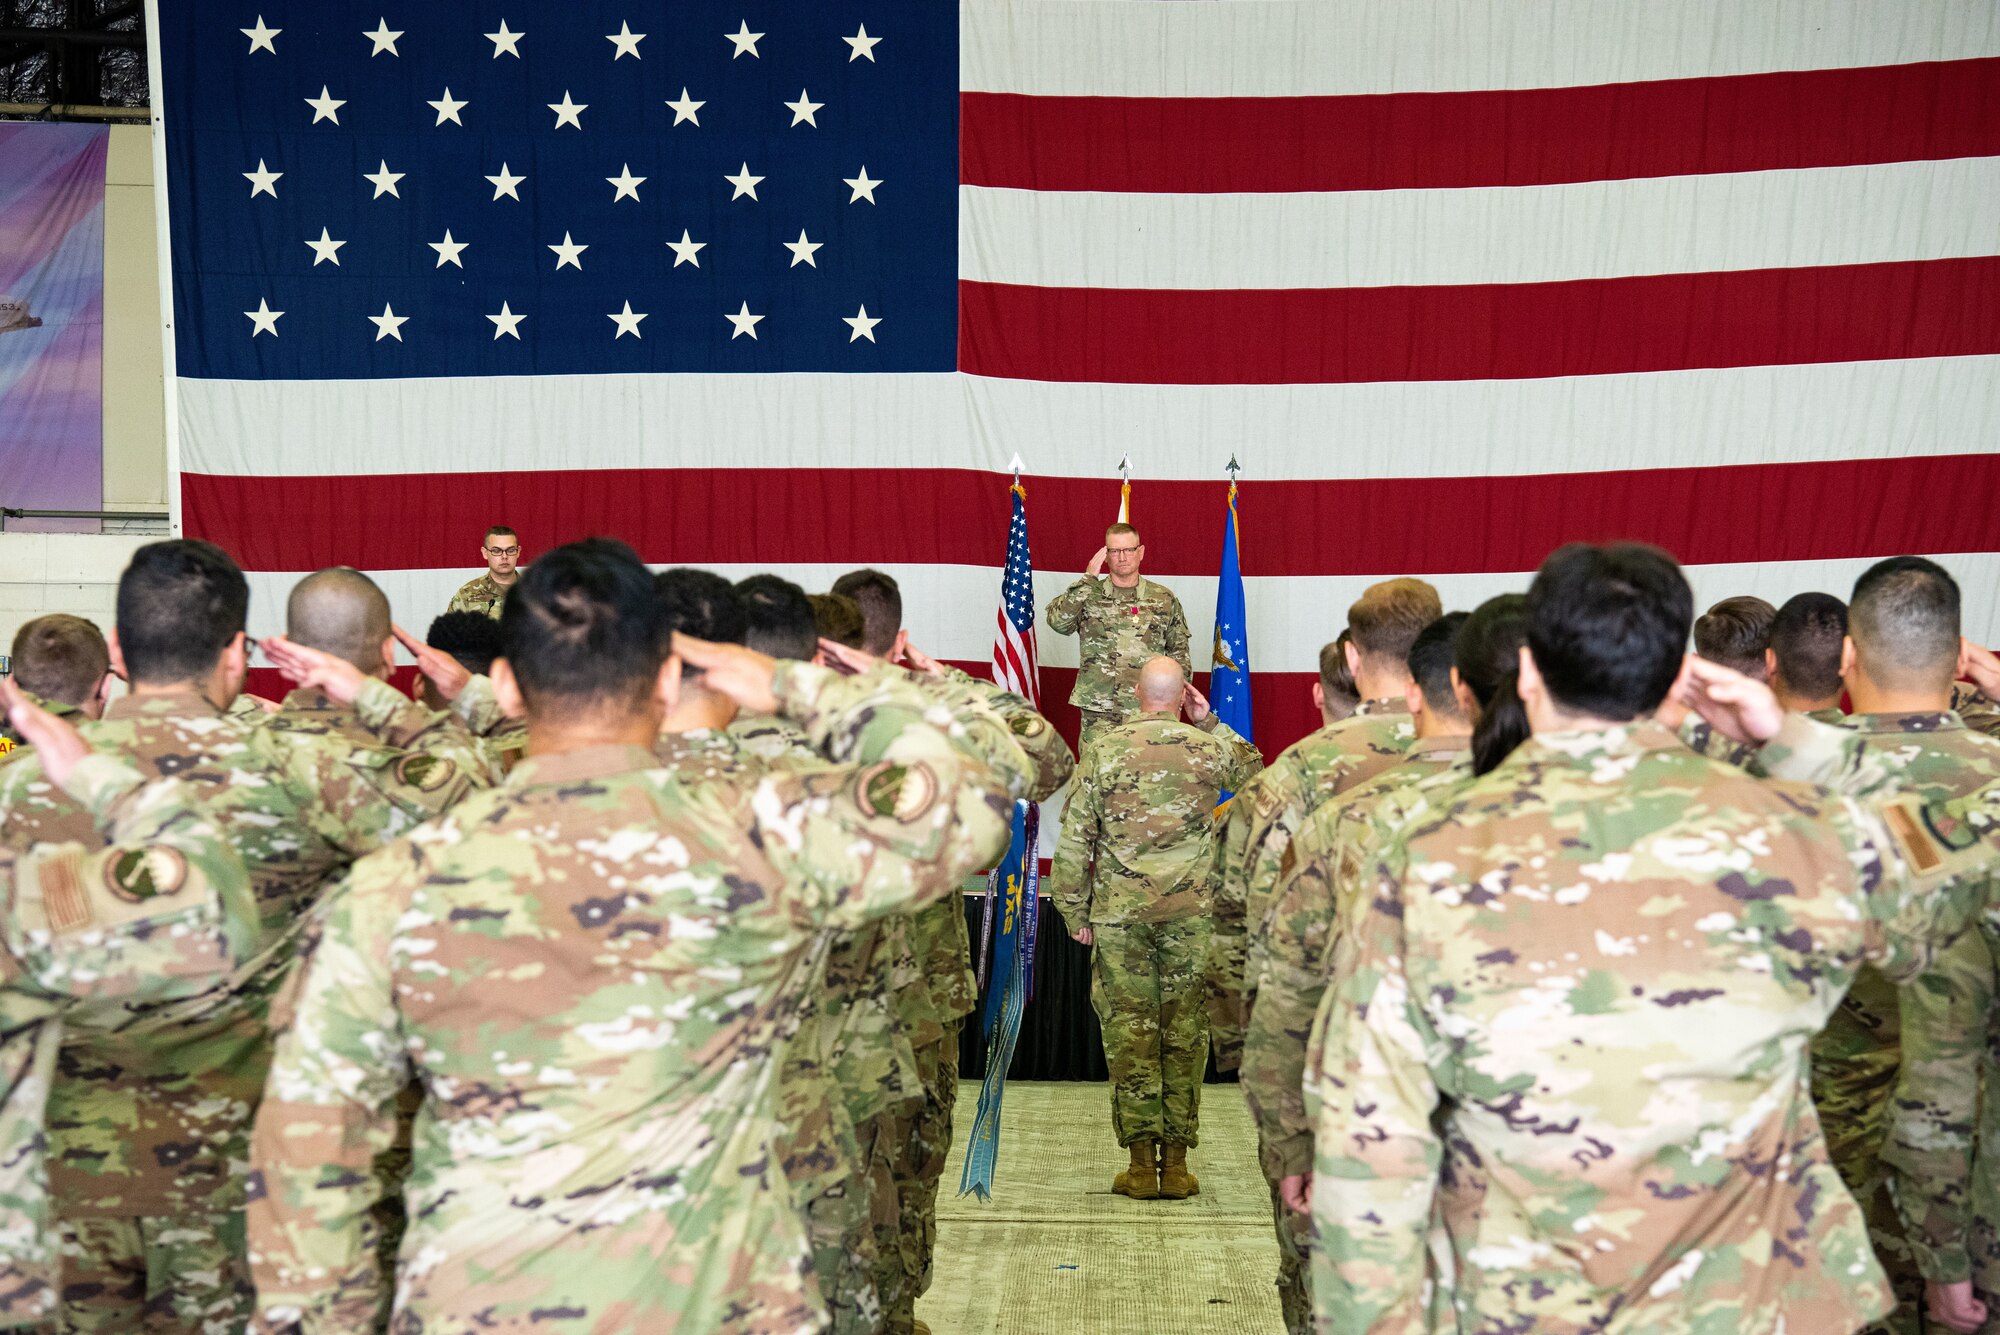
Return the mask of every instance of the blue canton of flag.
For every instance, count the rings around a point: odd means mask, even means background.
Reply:
[[[572,1],[513,4],[503,22],[489,6],[408,6],[391,20],[342,0],[246,0],[242,7],[160,0],[161,86],[171,197],[177,374],[243,380],[653,372],[951,371],[955,368],[958,54],[955,8],[919,0],[841,0],[784,8],[685,0],[669,8]]]
[[[1208,693],[1212,709],[1218,718],[1248,740],[1253,740],[1250,677],[1251,666],[1247,648],[1247,620],[1244,589],[1239,560],[1239,527],[1236,484],[1232,481],[1229,487],[1225,530],[1218,583],[1212,665]]]

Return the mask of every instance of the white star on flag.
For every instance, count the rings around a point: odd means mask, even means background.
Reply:
[[[756,58],[762,59],[757,49],[757,43],[765,34],[761,32],[751,33],[747,27],[747,19],[740,22],[739,31],[734,34],[724,33],[725,38],[733,44],[735,48],[731,58],[735,59],[746,53]]]
[[[865,338],[872,343],[876,341],[874,331],[875,326],[882,322],[881,317],[870,317],[863,304],[855,317],[841,317],[851,328],[850,343]]]
[[[687,263],[699,268],[700,264],[697,252],[708,244],[691,240],[688,230],[684,228],[682,237],[679,242],[669,241],[665,244],[676,253],[673,268]]]
[[[304,243],[315,251],[314,267],[329,260],[337,266],[341,263],[337,254],[338,249],[346,244],[346,241],[331,239],[328,229],[323,226],[321,236],[317,241],[309,239]]]
[[[241,174],[251,182],[251,199],[256,198],[260,194],[267,194],[276,199],[275,183],[285,174],[280,172],[271,172],[267,168],[264,160],[260,158],[255,171]]]
[[[725,313],[725,319],[731,322],[733,329],[731,340],[747,334],[754,340],[758,337],[755,325],[766,317],[762,315],[754,315],[748,312],[747,300],[742,303],[739,313]]]
[[[864,164],[860,169],[859,175],[854,178],[843,178],[843,182],[851,188],[850,204],[865,198],[873,205],[877,203],[873,193],[876,187],[883,183],[880,179],[871,179]]]
[[[260,298],[259,309],[242,313],[253,321],[252,339],[261,333],[268,333],[275,338],[279,335],[276,326],[277,319],[284,315],[285,311],[274,311],[269,308],[267,300]]]
[[[381,160],[377,172],[372,174],[364,174],[364,179],[374,184],[375,191],[371,198],[380,198],[384,193],[400,198],[400,194],[396,183],[405,177],[408,173],[392,172],[387,168],[386,160]]]
[[[746,161],[741,166],[738,174],[733,175],[725,174],[724,179],[734,186],[731,201],[746,195],[754,201],[758,199],[755,188],[766,177],[750,174]]]
[[[485,317],[495,324],[494,342],[504,335],[510,336],[519,342],[518,324],[526,318],[525,313],[512,313],[507,302],[503,301],[502,308],[498,314],[489,314]]]
[[[494,186],[493,200],[497,201],[504,196],[520,201],[516,187],[527,179],[524,175],[511,174],[507,163],[503,162],[499,174],[484,176],[486,180]]]
[[[346,104],[346,100],[331,97],[328,87],[323,84],[322,91],[318,98],[309,98],[302,99],[315,110],[312,124],[316,124],[324,119],[338,125],[337,109]]]
[[[250,39],[250,46],[246,54],[253,54],[261,49],[275,55],[274,37],[284,30],[267,27],[262,15],[258,14],[255,28],[238,29],[241,33]]]
[[[614,62],[628,54],[636,60],[641,58],[637,44],[645,38],[646,34],[635,34],[630,31],[629,22],[621,22],[621,33],[613,35],[607,35],[606,39],[615,45]]]
[[[448,86],[440,99],[427,102],[437,113],[436,125],[441,126],[448,120],[463,127],[463,123],[458,114],[461,109],[469,105],[468,100],[454,100]]]
[[[366,318],[376,324],[378,332],[374,341],[378,342],[386,338],[393,338],[402,343],[401,326],[408,321],[409,317],[395,315],[389,303],[385,302],[384,312],[379,316],[370,316]]]
[[[781,243],[782,246],[792,252],[792,260],[788,267],[795,267],[802,262],[816,269],[815,251],[823,247],[824,243],[811,243],[802,227],[798,241]]]
[[[395,41],[405,34],[401,31],[392,31],[387,29],[386,18],[378,19],[378,28],[374,31],[361,34],[372,42],[371,58],[385,52],[400,57]]]
[[[566,230],[563,242],[559,244],[553,244],[547,247],[557,254],[556,270],[566,266],[577,268],[581,272],[580,255],[590,246],[574,243],[570,233]]]
[[[873,49],[882,39],[878,37],[871,37],[866,33],[865,24],[861,24],[855,36],[840,39],[852,47],[849,62],[864,58],[873,63],[875,59]]]
[[[642,176],[633,177],[628,164],[623,164],[620,176],[604,179],[615,188],[614,203],[629,198],[636,202],[641,202],[636,188],[650,178]]]
[[[816,111],[823,108],[825,104],[811,101],[807,92],[803,88],[799,97],[795,102],[786,102],[782,104],[794,113],[791,124],[794,128],[802,122],[817,128],[815,116]]]
[[[623,313],[612,313],[608,316],[617,326],[617,331],[614,336],[614,341],[629,334],[636,339],[641,339],[639,323],[648,317],[646,313],[634,313],[629,300],[624,303]]]
[[[667,100],[666,105],[675,112],[675,119],[673,123],[676,127],[684,121],[700,126],[696,112],[707,103],[703,100],[692,100],[684,84],[679,100]]]
[[[520,32],[510,32],[504,17],[497,32],[484,34],[487,39],[494,43],[493,59],[497,59],[503,53],[519,58],[518,41],[527,34]]]
[[[571,97],[570,92],[566,88],[563,102],[556,104],[546,104],[550,110],[556,113],[555,129],[560,129],[566,124],[581,130],[579,115],[582,110],[587,109],[588,105],[575,103]]]
[[[434,268],[441,268],[448,262],[462,269],[464,268],[459,256],[469,243],[459,243],[454,241],[448,227],[442,241],[435,243],[427,243],[439,256]]]

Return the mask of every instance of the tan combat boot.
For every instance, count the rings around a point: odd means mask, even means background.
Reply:
[[[1157,1199],[1161,1195],[1158,1172],[1157,1157],[1158,1142],[1142,1138],[1133,1140],[1129,1146],[1130,1164],[1126,1170],[1115,1176],[1112,1189],[1113,1193],[1141,1200]]]
[[[1184,1199],[1199,1193],[1198,1178],[1188,1169],[1186,1161],[1187,1147],[1182,1145],[1166,1145],[1164,1149],[1164,1156],[1160,1172],[1160,1196],[1169,1199]]]

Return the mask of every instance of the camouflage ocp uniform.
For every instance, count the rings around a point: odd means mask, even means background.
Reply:
[[[1863,962],[1908,979],[1980,910],[1995,868],[1990,846],[1956,847],[1927,830],[1913,798],[1874,811],[1808,786],[1769,783],[1691,753],[1665,728],[1644,724],[1540,736],[1412,822],[1378,857],[1367,903],[1322,1004],[1307,1060],[1317,1111],[1313,1296],[1320,1331],[1347,1334],[1503,1328],[1562,1335],[1611,1330],[1849,1332],[1889,1311],[1890,1295],[1859,1211],[1829,1160],[1809,1091],[1809,1045]],[[1450,1244],[1449,1273],[1427,1260],[1434,1211]]]
[[[1207,967],[1210,1018],[1223,1021],[1216,1045],[1219,1068],[1232,1069],[1240,1062],[1243,1035],[1261,968],[1250,934],[1250,924],[1262,922],[1276,888],[1291,834],[1321,805],[1400,761],[1415,741],[1414,721],[1403,698],[1395,697],[1364,702],[1354,714],[1308,735],[1281,753],[1247,790],[1238,790],[1227,811],[1218,854],[1220,871],[1214,909],[1214,935]]]
[[[48,1190],[44,1120],[65,1014],[81,1003],[144,1005],[204,992],[233,970],[256,948],[258,916],[241,860],[194,807],[192,787],[171,781],[142,787],[138,771],[101,754],[79,762],[66,785],[109,842],[46,844],[24,853],[0,847],[0,1073],[0,1329],[40,1326],[56,1315],[60,1265]]]
[[[1045,623],[1058,634],[1079,636],[1079,672],[1070,700],[1082,714],[1081,746],[1087,746],[1099,730],[1137,716],[1139,708],[1134,689],[1140,669],[1154,656],[1175,658],[1190,681],[1193,675],[1186,618],[1177,597],[1164,586],[1143,577],[1132,589],[1117,588],[1110,579],[1084,576],[1051,601],[1045,612]]]
[[[1871,969],[1864,969],[1813,1046],[1813,1087],[1834,1162],[1867,1211],[1875,1249],[1897,1286],[1898,1309],[1884,1328],[1910,1333],[1920,1330],[1924,1279],[1944,1283],[1972,1280],[1981,1294],[2000,1294],[2000,1246],[1993,1230],[2000,1213],[1979,1206],[2000,1199],[2000,1169],[1985,1152],[1987,1129],[1995,1124],[1992,1043],[1996,972],[1991,940],[1970,932],[1952,944],[1914,984],[1898,989]],[[1824,747],[1793,748],[1788,730],[1756,764],[1780,773],[1813,773],[1811,755],[1838,756],[1842,790],[1860,796],[1903,792],[1934,803],[1973,797],[2000,778],[2000,741],[1969,729],[1955,712],[1850,715]]]
[[[49,1103],[50,1177],[65,1249],[64,1324],[68,1330],[124,1332],[147,1320],[152,1330],[194,1330],[244,1319],[250,1310],[250,1280],[243,1252],[243,1162],[270,1055],[270,1005],[294,961],[295,930],[330,876],[389,837],[419,823],[465,790],[472,761],[463,728],[373,681],[350,710],[295,692],[290,711],[255,723],[227,716],[191,689],[122,698],[79,730],[95,746],[121,755],[148,777],[178,778],[201,793],[209,815],[247,866],[259,911],[258,950],[238,971],[198,997],[140,1009],[122,1000],[81,1005],[70,1014]],[[89,814],[48,781],[33,755],[0,770],[0,844],[19,850],[43,840],[96,841]]]
[[[1277,1284],[1288,1333],[1302,1335],[1311,1327],[1308,1264],[1310,1220],[1285,1205],[1278,1187],[1283,1178],[1313,1171],[1313,1125],[1302,1095],[1307,1039],[1333,964],[1335,942],[1352,920],[1377,848],[1414,808],[1472,777],[1467,737],[1418,738],[1403,760],[1324,804],[1306,818],[1289,843],[1277,889],[1262,920],[1251,925],[1261,964],[1243,1052],[1241,1083],[1258,1132],[1260,1162],[1270,1190],[1280,1254]]]
[[[4,765],[11,759],[24,755],[30,749],[13,731],[4,714],[0,714],[0,765]],[[52,716],[74,724],[84,719],[82,711],[76,706],[49,700],[22,689],[23,696]]]
[[[1198,1143],[1199,1092],[1207,1050],[1203,974],[1215,877],[1214,807],[1221,791],[1241,789],[1263,764],[1256,748],[1212,713],[1194,725],[1166,713],[1148,713],[1104,730],[1083,749],[1051,873],[1050,894],[1072,934],[1088,926],[1092,932],[1092,1002],[1101,1024],[1111,1084],[1113,1125],[1121,1147],[1143,1138],[1191,1148]]]
[[[500,617],[509,587],[496,582],[489,571],[469,581],[458,589],[448,604],[447,612],[472,612],[487,616],[497,621]]]
[[[966,873],[999,855],[1028,768],[991,714],[973,711],[934,723],[926,698],[880,674],[848,679],[799,663],[780,663],[774,685],[787,714],[841,764],[826,773],[769,776],[746,793],[680,782],[647,752],[613,746],[525,760],[501,787],[363,861],[331,902],[274,1068],[253,1151],[252,1247],[263,1321],[347,1332],[371,1317],[381,1283],[366,1219],[376,1183],[367,1167],[393,1135],[392,1097],[411,1072],[424,1083],[395,1320],[411,1329],[533,1328],[543,1335],[619,1330],[802,1331],[823,1323],[803,1227],[774,1153],[776,1048],[790,1024],[814,938],[948,895]]]

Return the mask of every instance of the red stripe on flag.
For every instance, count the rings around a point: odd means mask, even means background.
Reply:
[[[1534,378],[2000,353],[2000,255],[1945,260],[1677,274],[1523,284],[1478,284],[1322,289],[1183,290],[1043,287],[960,281],[960,367],[973,374],[1025,380],[1177,384],[1326,383]]]
[[[221,543],[250,570],[306,571],[341,563],[367,569],[453,568],[464,564],[466,535],[504,515],[533,553],[591,534],[616,534],[654,563],[785,565],[807,563],[987,565],[1006,540],[1011,511],[993,495],[992,475],[970,470],[684,469],[265,478],[183,475],[188,534]],[[1258,507],[1257,539],[1242,556],[1249,576],[1362,575],[1529,571],[1563,541],[1633,539],[1659,543],[1687,563],[1717,563],[1850,558],[1900,553],[2000,550],[2000,454],[1497,477],[1244,482]],[[1147,481],[1148,573],[1213,577],[1213,513],[1221,482]],[[1059,477],[1037,480],[1036,525],[1077,569],[1099,543],[1118,481]]]
[[[1510,186],[2000,155],[2000,58],[1571,87],[1313,97],[1165,98],[1036,96],[971,91],[961,94],[961,175],[967,185],[1044,190],[1181,193],[1322,191]]]

